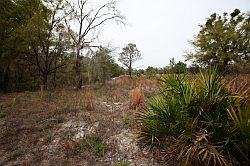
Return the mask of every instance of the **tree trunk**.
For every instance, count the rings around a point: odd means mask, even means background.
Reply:
[[[46,73],[44,74],[43,75],[43,81],[44,89],[47,90],[47,86],[48,78],[48,74]]]
[[[82,85],[82,81],[81,68],[81,61],[80,54],[80,50],[78,47],[77,49],[76,64],[76,77],[77,85],[77,89],[81,89]]]
[[[223,65],[221,71],[221,72],[224,77],[227,73],[228,75],[230,71],[229,70],[228,63],[229,65],[229,61],[230,60],[226,59],[223,61]]]
[[[128,69],[130,78],[132,77],[132,68],[131,64],[130,64]]]
[[[3,72],[4,71],[0,70],[0,91],[4,90],[3,89]]]
[[[53,75],[54,88],[56,88],[57,84],[56,79],[57,70],[56,68]],[[55,68],[57,67],[57,58],[55,58],[55,60],[54,64]]]
[[[132,76],[132,71],[133,70],[129,69],[129,73],[130,79]]]
[[[2,86],[3,91],[8,91],[9,85],[9,72],[10,66],[9,63],[3,73]]]

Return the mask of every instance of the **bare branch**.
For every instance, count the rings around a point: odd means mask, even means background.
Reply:
[[[68,29],[68,33],[69,33],[74,43],[75,46],[77,43],[76,39],[75,38],[72,33],[70,26],[67,22],[66,18],[65,21],[65,23]]]

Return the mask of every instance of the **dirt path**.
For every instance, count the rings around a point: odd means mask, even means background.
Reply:
[[[67,93],[49,94],[44,99],[40,99],[38,93],[25,93],[5,95],[0,96],[0,126],[1,130],[0,134],[0,165],[66,165],[113,166],[136,166],[159,165],[154,161],[152,153],[139,147],[136,142],[136,132],[133,127],[134,123],[134,112],[128,108],[128,102],[125,98],[119,101],[112,101],[108,98],[103,96],[96,99],[96,109],[93,111],[86,111],[81,107],[82,103],[74,98],[82,98],[81,94],[65,92]]]

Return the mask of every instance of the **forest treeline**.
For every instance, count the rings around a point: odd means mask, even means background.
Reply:
[[[117,64],[114,58],[115,50],[110,46],[102,46],[97,44],[98,38],[102,31],[104,25],[111,23],[124,24],[126,18],[116,9],[117,2],[112,0],[100,5],[93,7],[89,0],[80,0],[75,2],[64,0],[0,0],[0,91],[16,91],[33,90],[42,85],[49,88],[53,88],[63,86],[74,86],[80,88],[85,84],[89,84],[97,82],[103,83],[110,78],[119,76],[126,73],[130,75],[134,74],[137,75],[144,74],[150,77],[156,74],[163,74],[170,71],[179,74],[189,71],[196,72],[201,68],[205,68],[210,65],[217,65],[223,71],[238,73],[248,73],[250,70],[249,64],[250,44],[250,28],[249,24],[250,18],[249,13],[242,13],[236,8],[231,14],[225,13],[221,17],[217,14],[212,14],[206,21],[204,25],[200,25],[200,31],[191,43],[195,48],[193,52],[186,52],[186,60],[193,61],[192,65],[188,68],[184,62],[178,62],[177,64],[173,58],[165,68],[157,68],[149,67],[144,70],[132,70],[134,62],[141,59],[141,53],[132,42],[122,49],[122,52],[117,54],[119,62],[124,65],[125,69]]]
[[[119,23],[123,23],[124,18],[119,13],[116,9],[116,1],[111,1],[94,8],[85,0],[74,1],[58,0],[1,0],[0,5],[0,89],[3,91],[12,91],[29,90],[34,89],[40,85],[44,85],[51,88],[60,85],[74,85],[80,87],[84,83],[98,81],[102,82],[106,79],[123,74],[123,69],[116,63],[111,55],[112,49],[107,47],[97,46],[93,43],[97,40],[102,27],[106,22],[113,21]]]

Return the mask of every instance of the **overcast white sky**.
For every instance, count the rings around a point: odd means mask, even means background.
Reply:
[[[103,32],[100,37],[101,41],[106,42],[111,42],[113,46],[122,48],[131,42],[136,44],[142,55],[143,59],[139,62],[135,64],[135,68],[145,68],[148,66],[163,67],[169,64],[169,60],[173,57],[178,61],[184,61],[183,55],[185,50],[190,50],[191,47],[187,40],[192,40],[199,30],[198,25],[204,23],[206,18],[215,12],[221,14],[224,12],[230,13],[236,8],[240,9],[243,13],[250,10],[250,0],[119,0],[118,7],[120,11],[126,18],[127,27],[122,27],[115,24],[105,26]]]

